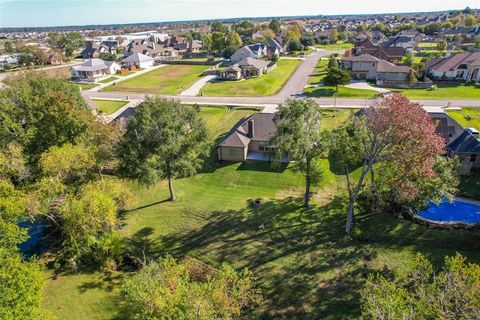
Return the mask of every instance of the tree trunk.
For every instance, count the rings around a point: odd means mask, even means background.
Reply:
[[[349,194],[349,205],[347,211],[347,219],[346,223],[345,230],[347,234],[351,235],[353,229],[355,225],[355,218],[354,207],[363,183],[365,177],[371,169],[371,165],[364,164],[362,170],[361,175],[357,184],[354,191],[352,192],[350,183],[350,179],[348,170],[348,166],[346,169],[346,175]]]
[[[306,169],[306,178],[305,176],[306,185],[304,199],[304,206],[305,208],[309,208],[310,192],[311,177],[310,174],[310,160],[307,160]]]
[[[170,176],[168,179],[168,183],[170,195],[169,201],[175,201],[176,198],[174,192],[173,188],[172,179]]]

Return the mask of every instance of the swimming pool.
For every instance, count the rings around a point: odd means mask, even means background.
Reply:
[[[437,223],[448,224],[462,223],[465,224],[473,224],[480,223],[480,204],[466,200],[460,199],[455,199],[451,202],[445,200],[438,205],[431,203],[429,208],[419,213],[418,215],[421,219]]]

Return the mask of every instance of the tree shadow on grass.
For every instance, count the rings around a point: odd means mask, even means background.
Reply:
[[[345,198],[336,196],[330,203],[321,207],[313,206],[309,209],[304,209],[301,199],[288,198],[280,201],[270,201],[257,207],[252,206],[241,210],[233,210],[212,213],[207,223],[200,229],[185,233],[169,234],[159,240],[163,248],[177,256],[190,255],[208,262],[231,262],[238,268],[248,267],[253,270],[263,290],[266,299],[265,306],[265,318],[312,319],[322,318],[327,314],[337,314],[339,318],[357,317],[359,310],[359,290],[363,283],[364,275],[372,271],[367,265],[363,268],[359,265],[368,251],[363,244],[354,242],[345,238],[343,230],[343,219],[339,218],[345,207]],[[334,311],[338,305],[347,306],[339,311]]]
[[[333,97],[335,93],[335,89],[331,88],[320,87],[317,89],[313,90],[308,93],[310,95],[308,96],[319,97]]]

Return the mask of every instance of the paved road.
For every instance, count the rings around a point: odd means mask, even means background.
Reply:
[[[307,57],[290,78],[280,92],[273,96],[251,97],[216,97],[194,96],[164,96],[168,98],[178,99],[183,103],[193,104],[230,105],[256,105],[260,106],[271,105],[277,105],[283,102],[288,98],[302,97],[302,93],[310,75],[314,72],[316,65],[320,59],[333,53],[332,51],[315,51]],[[146,94],[141,94],[117,92],[99,92],[83,91],[82,94],[90,98],[101,98],[126,100],[143,100]],[[415,100],[426,106],[439,106],[443,107],[447,106],[456,107],[480,107],[480,100],[454,100],[450,101],[440,100]],[[366,99],[352,99],[338,98],[335,103],[339,107],[360,107],[369,105],[372,100]],[[321,106],[334,106],[334,98],[314,98]]]

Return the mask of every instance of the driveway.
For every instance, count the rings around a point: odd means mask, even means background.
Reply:
[[[390,90],[382,88],[372,86],[366,82],[364,81],[352,81],[350,84],[346,85],[345,86],[345,87],[353,89],[367,90],[371,90],[376,91],[380,93],[385,93],[390,92]]]
[[[213,80],[217,78],[217,76],[215,75],[207,75],[209,76],[205,76],[201,79],[192,85],[191,87],[180,93],[180,96],[196,96],[198,95],[200,91],[206,83]]]

